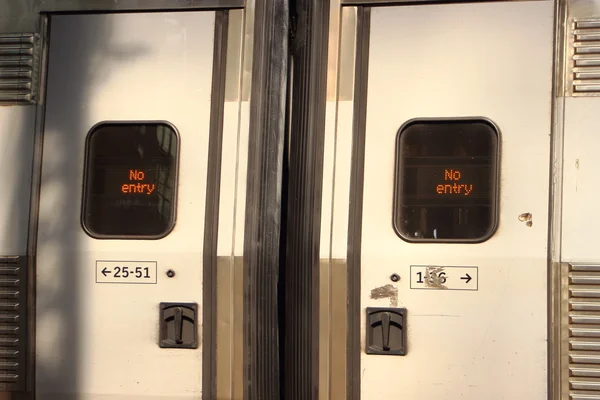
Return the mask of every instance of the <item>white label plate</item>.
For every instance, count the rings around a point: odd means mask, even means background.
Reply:
[[[157,284],[157,262],[149,261],[96,261],[96,283],[112,283],[135,284]]]
[[[411,276],[410,281],[410,289],[445,290],[457,290],[478,291],[478,267],[445,266],[414,265],[410,267]]]

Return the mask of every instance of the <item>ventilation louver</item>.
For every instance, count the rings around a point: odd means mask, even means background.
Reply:
[[[21,391],[25,390],[27,351],[26,346],[27,338],[27,298],[26,294],[27,284],[26,277],[27,257],[0,257],[0,391]]]
[[[32,34],[0,34],[0,105],[29,104],[35,103],[36,99],[36,75],[35,71],[36,61],[36,35]]]
[[[570,264],[569,269],[569,293],[568,298],[569,332],[568,343],[570,400],[600,400],[600,265],[586,264]]]

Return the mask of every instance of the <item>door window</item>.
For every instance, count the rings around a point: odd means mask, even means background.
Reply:
[[[494,233],[497,223],[497,204],[498,184],[497,171],[499,134],[495,126],[485,119],[462,120],[458,119],[448,119],[428,120],[410,120],[401,127],[398,133],[396,150],[395,193],[393,216],[394,228],[401,238],[408,241],[450,241],[479,242],[487,239]]]
[[[121,238],[156,239],[166,236],[173,228],[175,221],[175,208],[178,147],[178,138],[175,128],[167,123],[157,122],[146,123],[102,123],[95,126],[88,135],[86,145],[85,177],[83,197],[82,224],[88,234],[97,238]]]

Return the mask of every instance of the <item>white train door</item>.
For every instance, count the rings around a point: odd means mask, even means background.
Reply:
[[[360,273],[361,352],[360,363],[361,399],[460,399],[544,399],[547,395],[547,267],[548,212],[553,35],[553,5],[552,1],[481,4],[460,4],[374,8],[362,14],[362,38],[369,44],[356,65],[363,63],[365,95],[364,152]]]
[[[210,121],[216,12],[184,12],[176,13],[65,15],[52,17],[51,26],[37,250],[37,297],[36,390],[38,399],[136,399],[148,397],[166,399],[195,399],[201,397],[203,368],[202,360],[203,254]]]
[[[324,314],[348,324],[347,338],[332,318],[329,338],[320,342],[334,355],[320,364],[331,372],[320,378],[321,398],[384,399],[547,399],[548,388],[548,220],[553,66],[553,3],[549,1],[435,4],[375,6],[378,1],[342,1],[339,51],[330,54],[328,79],[337,85],[335,106],[329,105],[326,118],[321,243],[321,257],[328,258],[333,278],[320,289],[347,295],[348,313],[343,315],[345,296],[319,296]],[[347,263],[348,287],[340,288],[339,269]]]

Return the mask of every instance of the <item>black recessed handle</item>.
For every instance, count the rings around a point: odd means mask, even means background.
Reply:
[[[391,316],[389,312],[384,312],[381,317],[382,335],[382,347],[384,351],[389,351],[390,349],[389,343],[390,327],[390,322]]]
[[[407,343],[406,338],[406,308],[368,307],[367,312],[366,352],[368,354],[391,355],[402,356],[406,355]]]
[[[178,345],[183,343],[182,337],[183,325],[183,311],[181,307],[176,307],[174,310],[174,319],[175,337],[175,341]]]
[[[198,346],[198,330],[197,323],[198,305],[195,303],[170,303],[164,302],[159,305],[160,312],[159,316],[160,320],[159,329],[159,347],[164,348],[196,349]]]

